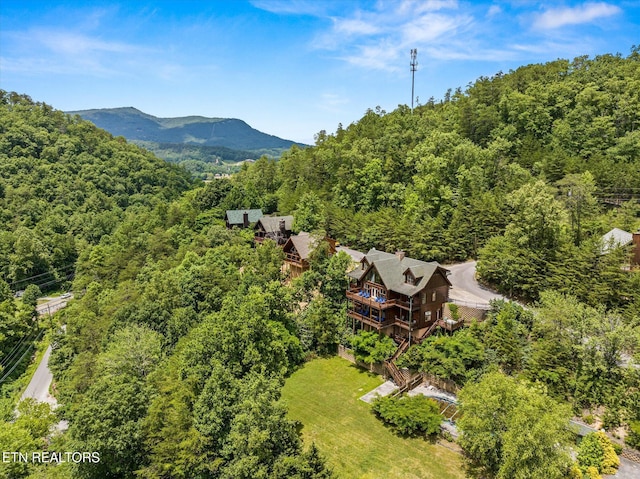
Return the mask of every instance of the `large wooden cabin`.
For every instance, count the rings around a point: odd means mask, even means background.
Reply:
[[[402,251],[394,254],[379,251],[374,248],[365,255],[357,268],[348,274],[353,281],[346,294],[348,300],[347,314],[353,321],[354,329],[374,330],[393,337],[399,341],[408,340],[412,343],[419,342],[433,331],[437,324],[443,324],[443,305],[448,301],[449,289],[451,285],[447,277],[448,271],[435,262],[426,262],[406,257]]]

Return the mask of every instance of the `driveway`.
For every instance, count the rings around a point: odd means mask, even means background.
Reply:
[[[609,475],[603,476],[603,478],[614,479],[636,479],[640,478],[640,464],[629,460],[625,458],[621,457],[620,460],[620,466],[618,472],[614,475]]]
[[[480,305],[488,305],[490,300],[495,299],[507,299],[506,297],[479,284],[475,277],[476,269],[476,261],[470,261],[468,262],[442,266],[451,272],[448,277],[452,285],[449,295],[451,299],[471,303],[477,303]]]

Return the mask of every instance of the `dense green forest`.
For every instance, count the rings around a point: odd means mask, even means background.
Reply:
[[[331,134],[320,132],[312,149],[291,148],[278,162],[264,157],[228,179],[202,185],[190,183],[187,173],[86,123],[14,93],[3,93],[0,120],[0,210],[2,214],[0,304],[2,353],[33,328],[34,300],[17,302],[10,292],[45,274],[63,280],[70,264],[76,298],[49,323],[42,321],[54,346],[50,362],[60,407],[55,413],[24,402],[18,420],[13,413],[14,388],[1,384],[3,424],[0,439],[3,450],[50,448],[58,450],[100,451],[100,462],[62,465],[0,464],[0,477],[330,478],[320,450],[300,442],[297,428],[278,399],[284,379],[307,358],[333,352],[338,343],[351,343],[343,309],[348,257],[317,250],[310,271],[293,282],[284,281],[281,250],[269,242],[254,248],[250,231],[224,229],[224,209],[260,207],[266,212],[293,213],[297,230],[320,230],[357,249],[405,250],[410,257],[447,262],[477,257],[481,277],[527,304],[496,303],[486,321],[450,335],[436,335],[407,351],[403,364],[453,381],[462,387],[463,449],[483,477],[508,477],[535,464],[531,477],[565,477],[571,465],[564,425],[570,415],[593,415],[616,435],[624,425],[640,446],[640,375],[636,367],[640,324],[640,273],[623,268],[629,251],[620,248],[602,256],[599,237],[614,226],[630,231],[640,227],[640,208],[636,199],[640,182],[640,52],[636,49],[627,57],[609,55],[528,66],[479,81],[419,107],[368,111],[361,120]],[[45,440],[47,428],[61,417],[69,421],[69,432]],[[603,201],[615,194],[627,200],[613,207]]]
[[[144,150],[112,136],[78,117],[74,118],[45,104],[33,102],[29,97],[0,91],[0,276],[17,291],[30,283],[42,285],[64,278],[71,272],[79,253],[113,231],[124,217],[125,212],[156,205],[177,197],[191,185],[184,171],[166,163]]]

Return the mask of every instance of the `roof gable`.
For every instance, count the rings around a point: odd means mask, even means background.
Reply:
[[[255,227],[256,229],[263,228],[261,229],[268,233],[278,232],[280,228],[280,220],[285,220],[285,229],[289,231],[291,230],[293,221],[293,216],[280,216],[276,217],[272,216],[262,216],[258,221]]]
[[[287,241],[283,249],[286,252],[295,248],[301,260],[307,260],[310,254],[319,242],[319,239],[310,234],[305,232],[301,232],[297,235],[291,236]]]
[[[451,284],[446,276],[446,270],[440,266],[437,262],[426,262],[406,257],[400,258],[394,254],[378,251],[372,248],[365,257],[370,266],[360,271],[353,270],[355,274],[349,276],[359,279],[365,278],[373,267],[378,275],[383,285],[389,290],[403,294],[408,296],[412,296],[424,289],[435,273],[441,274],[447,283]],[[405,282],[405,274],[410,271],[416,280],[415,284],[410,284]]]

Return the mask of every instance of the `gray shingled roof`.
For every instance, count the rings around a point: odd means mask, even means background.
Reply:
[[[262,209],[246,209],[244,210],[226,210],[226,218],[229,224],[234,225],[243,224],[243,217],[244,213],[248,213],[249,223],[255,223],[263,216]]]
[[[611,249],[616,248],[621,246],[625,246],[631,243],[633,237],[631,233],[625,231],[618,228],[614,228],[602,236],[602,253],[606,253]]]
[[[318,238],[315,237],[306,232],[301,232],[297,235],[293,235],[288,239],[293,245],[301,259],[304,260],[308,259],[309,254],[315,247],[318,242]],[[286,250],[286,244],[285,247]]]
[[[268,233],[273,233],[279,231],[279,223],[281,219],[285,219],[285,226],[286,230],[292,230],[293,216],[282,216],[278,217],[272,216],[264,216],[257,221],[262,224],[264,231]]]
[[[369,266],[362,270],[362,265],[357,268],[347,275],[358,280],[362,278],[371,268],[375,268],[382,282],[388,290],[394,291],[409,296],[414,295],[425,288],[428,282],[438,269],[444,271],[446,280],[446,270],[440,266],[438,262],[426,262],[406,257],[401,260],[397,255],[380,251],[373,248],[364,256]],[[414,276],[417,282],[415,285],[406,284],[404,276],[405,272],[409,270]]]

